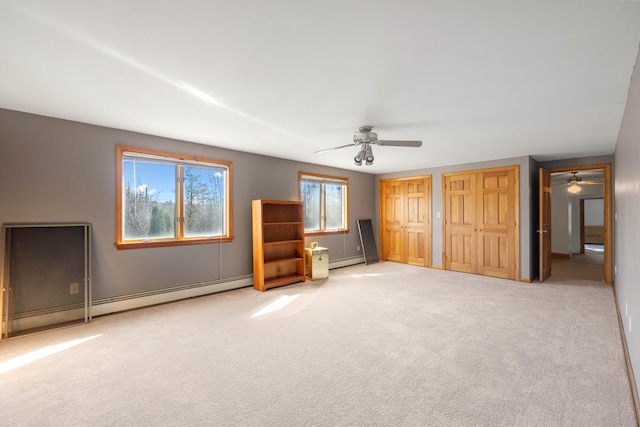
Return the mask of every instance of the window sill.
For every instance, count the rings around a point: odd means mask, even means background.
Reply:
[[[234,237],[218,237],[214,238],[199,238],[179,240],[159,240],[143,241],[121,242],[117,242],[115,245],[118,250],[149,248],[177,246],[199,245],[204,244],[213,244],[231,242]]]
[[[328,235],[337,234],[342,234],[349,233],[349,229],[342,229],[344,230],[339,230],[319,231],[315,231],[305,232],[305,237],[310,236]]]

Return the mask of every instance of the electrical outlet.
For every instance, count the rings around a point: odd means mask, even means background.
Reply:
[[[357,251],[360,252],[361,250],[361,246],[359,245],[357,245]]]
[[[79,290],[79,283],[71,283],[69,287],[69,294],[78,294]]]
[[[614,268],[614,274],[617,274],[617,265],[615,265]]]

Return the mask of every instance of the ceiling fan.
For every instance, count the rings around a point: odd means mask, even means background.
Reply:
[[[585,181],[580,177],[577,176],[578,171],[573,171],[575,172],[570,172],[574,175],[567,179],[569,188],[566,190],[569,192],[575,194],[581,191],[580,185],[602,185],[602,182],[590,181]]]
[[[378,135],[372,131],[373,126],[361,126],[358,131],[356,131],[353,137],[353,143],[314,152],[317,153],[321,153],[337,149],[354,146],[360,146],[360,150],[354,158],[354,161],[357,166],[361,166],[364,159],[366,165],[370,165],[373,164],[374,158],[371,145],[403,147],[418,147],[422,146],[422,141],[390,140],[378,140]]]

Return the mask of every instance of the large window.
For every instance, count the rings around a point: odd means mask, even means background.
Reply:
[[[232,162],[123,146],[117,146],[117,245],[118,249],[220,242],[232,240],[231,207],[231,186]]]
[[[341,232],[348,231],[348,208],[347,204],[348,198],[348,179],[346,178],[299,172],[299,200],[304,202],[305,234]]]

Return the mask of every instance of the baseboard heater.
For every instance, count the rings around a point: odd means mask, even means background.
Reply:
[[[253,286],[253,275],[247,275],[232,278],[186,285],[117,297],[94,300],[92,306],[92,316],[94,317],[159,304],[221,292],[240,288]],[[359,257],[347,258],[334,261],[329,264],[329,269],[334,269],[364,263],[364,258],[360,255]]]
[[[95,317],[160,304],[236,289],[253,286],[253,275],[244,275],[231,278],[195,283],[150,291],[114,297],[93,300],[90,306],[91,317]],[[64,307],[58,307],[54,310],[45,310],[26,312],[9,318],[12,330],[31,330],[45,325],[59,323],[63,319],[73,318],[84,310],[84,305],[71,305]],[[364,258],[361,256],[336,260],[329,264],[329,270],[364,263]]]

